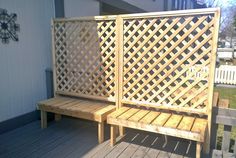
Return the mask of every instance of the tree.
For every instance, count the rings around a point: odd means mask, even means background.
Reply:
[[[207,2],[207,6],[210,7],[220,7],[221,9],[221,14],[219,38],[221,39],[225,39],[226,41],[230,42],[230,47],[233,47],[233,37],[236,36],[236,29],[235,31],[236,25],[236,0],[208,0]]]

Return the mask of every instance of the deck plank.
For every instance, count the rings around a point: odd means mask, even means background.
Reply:
[[[117,140],[117,144],[113,147],[110,146],[109,137],[109,126],[105,125],[105,142],[98,145],[97,140],[97,126],[94,122],[71,118],[69,117],[63,117],[61,121],[57,122],[50,122],[48,128],[41,130],[39,121],[37,121],[10,132],[0,135],[3,140],[8,140],[10,141],[0,142],[0,158],[13,157],[23,158],[40,157],[49,158],[47,157],[70,158],[77,157],[90,158],[117,157],[121,158],[128,157],[143,157],[147,158],[160,157],[194,157],[195,143],[190,144],[188,141],[171,137],[167,137],[167,141],[165,140],[163,135],[131,129],[127,128],[125,136],[119,141],[120,137]]]
[[[140,143],[145,137],[146,136],[139,131],[136,131],[132,133],[133,137],[131,140],[132,141],[127,142],[129,143],[127,147],[119,156],[119,158],[123,158],[132,157],[135,152],[138,148]]]
[[[128,132],[127,132],[125,136],[120,141],[111,152],[106,155],[106,158],[112,158],[117,157],[128,147],[130,140],[131,142],[134,136],[132,133]]]

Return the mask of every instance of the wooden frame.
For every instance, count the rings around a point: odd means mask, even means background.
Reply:
[[[116,16],[97,16],[93,17],[69,18],[54,19],[52,22],[52,27],[53,29],[52,34],[53,56],[54,88],[55,94],[87,98],[97,100],[115,102],[115,65],[117,64],[115,50],[116,44],[116,24],[115,22]]]
[[[51,24],[52,34],[52,49],[54,88],[54,98],[39,102],[38,105],[38,109],[41,110],[41,128],[47,128],[47,112],[55,113],[55,120],[58,121],[61,119],[61,115],[71,116],[77,118],[81,118],[98,122],[98,142],[101,143],[104,141],[104,121],[106,121],[106,116],[116,109],[114,105],[117,92],[116,91],[117,86],[115,81],[118,74],[116,70],[117,60],[117,48],[116,21],[116,16],[99,16],[97,17],[67,18],[56,19],[52,20]]]
[[[199,136],[204,136],[200,139],[190,138],[188,139],[197,141],[196,156],[200,157],[202,143],[204,140],[204,152],[209,152],[209,148],[211,125],[211,116],[213,92],[213,86],[216,51],[218,35],[220,11],[218,8],[212,8],[208,9],[204,9],[177,11],[150,13],[120,15],[117,19],[118,23],[123,22],[123,33],[119,32],[118,38],[122,41],[118,43],[119,47],[119,77],[117,81],[118,86],[119,98],[116,103],[117,109],[115,113],[123,110],[123,104],[135,106],[142,106],[147,109],[154,108],[158,110],[164,110],[191,115],[205,118],[206,125],[201,129],[205,131]],[[108,123],[111,124],[111,144],[115,144],[116,127],[117,125],[155,132],[175,136],[182,131],[169,132],[164,127],[162,132],[155,130],[155,125],[151,131],[150,125],[140,125],[136,122],[131,123],[128,116],[140,114],[132,108],[131,113],[125,112],[121,113],[120,117],[124,115],[127,119],[118,119],[112,114],[108,116]],[[184,69],[183,73],[179,71],[174,72],[177,77],[172,76],[172,70],[178,70],[178,68],[185,61],[180,62],[184,57],[191,66],[201,63],[200,68],[196,68],[197,72],[207,66],[210,71],[197,81],[190,82],[186,76],[181,77],[188,69],[185,65],[179,69]],[[187,86],[180,88],[168,89],[163,94],[164,87],[168,84],[169,80],[176,83],[185,80]],[[150,56],[148,60],[142,58],[157,44],[160,48],[155,48],[155,51],[163,51],[156,60],[151,61],[155,56]],[[165,97],[168,93],[170,104],[162,103],[159,100],[153,102],[153,94],[161,94],[158,99]],[[156,80],[152,75],[158,76],[162,72],[160,78],[165,75],[170,76],[174,79],[169,78],[163,82]],[[143,72],[139,74],[139,71],[152,71],[157,64],[160,70],[156,70],[144,78],[147,73]],[[152,33],[153,29],[163,31],[154,40],[150,40],[157,32]],[[154,90],[151,94],[145,93],[151,88],[151,90],[160,83],[159,91]],[[166,70],[164,68],[172,63],[176,58],[179,63],[174,65]],[[185,53],[179,60],[178,57],[185,50],[190,53]],[[149,89],[143,89],[150,81],[154,83],[148,86]],[[140,90],[139,99],[133,98]],[[181,35],[177,34],[183,29],[186,31]],[[161,41],[158,45],[158,41],[163,38],[167,41]],[[135,88],[132,90],[133,87],[143,85],[141,88]],[[179,98],[180,95],[186,94],[186,97]],[[171,51],[178,47],[175,54]],[[172,35],[166,35],[171,30]],[[172,46],[165,47],[170,42]],[[128,82],[125,76],[128,72]],[[179,137],[184,138],[184,135],[179,134]],[[171,53],[171,57],[164,59]],[[164,61],[164,65],[157,63]],[[134,63],[135,60],[143,62]],[[146,30],[149,35],[144,35]],[[132,62],[126,63],[132,58]],[[183,46],[179,47],[184,40]],[[188,104],[185,108],[181,106]],[[143,67],[148,65],[148,69]],[[177,81],[178,77],[181,79],[180,81]],[[134,79],[130,83],[129,82],[130,79]],[[201,105],[197,108],[196,104]],[[140,49],[146,49],[146,52],[142,50]],[[179,77],[178,72],[182,74]],[[172,106],[173,103],[178,106]],[[171,41],[178,36],[174,41]],[[131,53],[127,55],[130,50]],[[139,66],[134,67],[135,64]],[[132,97],[128,98],[130,94]],[[186,49],[193,47],[189,50]],[[136,94],[132,95],[135,91]],[[194,105],[192,109],[192,104]]]
[[[111,125],[111,143],[115,144],[116,126],[120,126],[120,135],[124,134],[124,127],[128,127],[175,136],[196,141],[197,141],[197,152],[196,156],[200,157],[202,142],[204,142],[204,151],[209,152],[209,141],[211,129],[211,119],[214,73],[220,13],[219,9],[205,9],[135,14],[127,14],[115,16],[101,16],[64,19],[55,19],[52,23],[53,67],[54,71],[54,81],[55,95],[61,95],[71,97],[78,97],[100,101],[108,101],[116,104],[116,111],[108,116],[108,121]],[[103,140],[103,122],[98,120],[91,115],[86,115],[80,111],[79,117],[77,108],[77,114],[66,112],[55,105],[49,107],[43,104],[45,109],[42,108],[42,118],[45,118],[45,111],[54,112],[58,114],[65,114],[77,117],[94,120],[99,122],[99,140]],[[193,81],[191,77],[196,73],[207,67],[208,72]],[[193,65],[198,65],[192,73],[188,71]],[[145,117],[151,114],[152,119]],[[61,115],[56,115],[58,121]],[[42,128],[46,125],[43,121]],[[83,104],[78,107],[83,108]],[[184,125],[188,123],[188,128]],[[141,121],[145,118],[144,122]]]
[[[209,19],[203,17],[208,15],[213,17],[212,18],[208,25],[210,25],[209,27],[218,26],[217,25],[218,21],[217,22],[219,11],[216,9],[201,9],[199,10],[175,11],[165,12],[149,13],[137,14],[133,14],[121,15],[121,16],[124,20],[143,19],[164,18],[180,17],[182,16],[186,17],[197,16],[203,16],[202,21],[198,22],[199,23],[195,25],[199,25]],[[121,102],[125,104],[139,105],[143,106],[152,107],[160,109],[165,109],[169,110],[173,109],[175,111],[194,113],[202,115],[208,115],[208,111],[211,109],[208,110],[208,107],[211,107],[211,100],[208,99],[209,104],[207,105],[205,109],[200,109],[184,108],[177,106],[176,107],[163,105],[161,103],[157,103],[148,101],[144,101],[136,100],[132,98],[132,99],[133,100],[124,98],[124,93]],[[217,35],[218,29],[217,27],[216,27],[212,33],[212,36],[209,36],[207,40],[209,41],[211,38],[212,56],[213,57],[214,57],[216,53],[215,47],[216,43],[215,42],[217,38],[216,33]],[[208,94],[208,98],[212,98],[212,86],[212,74],[213,76],[212,71],[208,73],[211,75],[208,77],[210,81],[207,87],[209,87],[209,91],[211,91],[211,93],[206,93]],[[188,25],[189,23],[194,21],[194,19],[190,19],[190,20],[186,18],[186,23],[180,26],[184,29],[187,27],[183,25]],[[133,82],[135,80],[133,80],[131,85],[129,83],[129,89],[131,89],[136,85],[140,83],[138,82]],[[188,36],[186,34],[190,34],[190,29],[189,32],[184,32],[187,33],[183,35],[179,40],[182,40]],[[131,71],[132,75],[130,75],[129,79],[136,76],[135,75],[136,71],[134,67],[135,72]],[[193,40],[190,44],[196,41],[196,40],[205,32],[200,32],[199,36]],[[215,59],[213,58],[208,60],[208,67],[212,67],[209,69],[214,69],[212,65],[210,66],[209,62]],[[192,32],[196,30],[198,26],[193,26]],[[143,43],[144,43],[151,39],[150,35]],[[139,36],[137,41],[136,41],[132,43],[138,42],[139,39],[142,39],[142,36]],[[158,83],[152,85],[152,89],[156,84],[161,83],[161,81],[156,82]],[[211,30],[206,26],[204,31]],[[172,40],[178,34],[174,34],[175,35],[171,36]],[[123,83],[124,78],[123,80],[119,80],[120,84]],[[165,26],[165,22],[163,19],[162,25]],[[138,70],[139,70],[143,69],[140,66]],[[142,87],[144,87],[144,85],[149,83],[144,83]],[[174,22],[178,23],[178,19]],[[166,51],[165,55],[169,55]],[[152,60],[149,58],[147,62]],[[148,25],[149,29],[152,26]],[[144,74],[139,76],[144,77]],[[156,91],[154,89],[153,93],[157,92]],[[147,95],[143,95],[142,100],[143,98]],[[152,48],[150,47],[147,49],[149,50]],[[198,60],[202,59],[203,55],[202,57],[198,59]],[[146,82],[144,79],[144,81],[140,80],[142,82]],[[132,90],[136,92],[137,89]],[[142,65],[145,66],[149,63]],[[131,68],[134,69],[132,67],[128,68],[131,70]],[[192,96],[192,98],[196,97],[197,96]],[[140,24],[138,27],[142,27]],[[174,49],[174,46],[170,48]],[[124,67],[125,65],[121,66],[119,67]],[[147,70],[151,72],[151,69]],[[152,79],[148,80],[152,82]],[[123,76],[125,75],[123,71]],[[186,95],[191,95],[187,93]],[[142,47],[140,46],[139,50]],[[195,63],[197,62],[195,59]],[[174,67],[175,69],[178,67]],[[128,90],[125,92],[129,92]],[[126,32],[122,33],[125,34]],[[181,42],[177,42],[180,43],[181,45]],[[200,48],[196,49],[199,50]],[[141,65],[143,64],[138,63]],[[158,92],[159,94],[161,91]],[[144,33],[141,34],[144,35]],[[164,48],[164,46],[161,47]],[[208,51],[210,51],[209,48]],[[154,66],[151,67],[154,68]],[[127,82],[124,83],[127,84]],[[173,27],[174,23],[172,26]],[[166,31],[167,32],[170,30]],[[174,45],[177,46],[179,45]],[[131,48],[130,46],[129,49]],[[185,49],[187,48],[186,46]],[[161,49],[156,49],[159,50]],[[124,53],[119,53],[122,54]],[[177,57],[176,55],[175,58]],[[133,58],[128,58],[131,59]],[[152,64],[155,65],[157,64]],[[141,90],[143,89],[138,89]]]

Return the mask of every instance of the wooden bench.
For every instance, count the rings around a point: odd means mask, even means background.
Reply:
[[[124,135],[124,127],[132,128],[142,130],[183,138],[189,140],[196,141],[196,157],[199,158],[201,154],[201,148],[204,147],[204,152],[209,153],[212,106],[215,62],[219,24],[219,9],[204,9],[202,10],[172,11],[168,12],[121,15],[117,18],[119,38],[119,71],[118,86],[119,88],[118,99],[116,103],[117,110],[107,116],[107,121],[111,126],[111,145],[113,146],[116,142],[116,129],[119,125],[120,131],[120,135]],[[196,73],[200,73],[203,68],[209,70],[197,78],[193,78]],[[192,66],[196,66],[194,72],[189,70]]]
[[[55,97],[51,99],[45,100],[38,103],[38,109],[41,110],[41,125],[44,129],[47,125],[47,112],[55,113],[55,120],[60,120],[61,115],[65,115],[94,121],[98,122],[98,142],[101,143],[104,139],[104,123],[106,120],[108,114],[115,110],[115,100],[116,96],[115,92],[116,82],[115,84],[116,72],[115,63],[116,59],[115,30],[115,20],[116,16],[111,16],[108,18],[102,16],[100,17],[90,17],[59,19],[54,19],[52,22],[52,47],[54,88]]]
[[[55,113],[55,120],[59,120],[60,119],[60,115],[64,115],[71,116],[76,118],[80,118],[94,121],[98,122],[98,142],[100,143],[104,141],[104,121],[106,121],[107,115],[113,111],[115,110],[115,106],[110,104],[110,103],[94,101],[86,99],[82,99],[65,97],[54,97],[56,98],[49,99],[38,103],[38,109],[41,110],[41,127],[46,129],[47,125],[47,112],[50,112]]]
[[[207,119],[199,118],[191,116],[184,115],[168,112],[163,112],[151,110],[145,110],[138,108],[122,107],[118,110],[117,110],[108,116],[108,123],[126,127],[138,129],[147,131],[154,132],[167,135],[181,137],[181,138],[193,140],[199,142],[203,142],[205,138],[205,133],[207,125]]]

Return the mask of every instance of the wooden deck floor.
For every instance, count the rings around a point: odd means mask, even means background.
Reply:
[[[134,130],[128,129],[124,138],[119,141],[116,146],[110,148],[109,139],[109,126],[107,126],[105,131],[106,141],[98,146],[97,141],[97,124],[93,122],[69,118],[64,118],[59,122],[55,122],[49,123],[49,127],[46,129],[40,129],[40,123],[38,120],[27,125],[4,134],[0,135],[0,158],[37,158],[41,157],[46,158],[75,158],[82,157],[86,158],[95,157],[99,158],[106,157],[116,158],[117,157],[121,158],[132,157],[159,158],[172,157],[170,158],[179,157],[194,157],[195,153],[195,143],[186,140],[169,137],[166,138],[162,135],[147,132],[143,132],[139,130]]]

